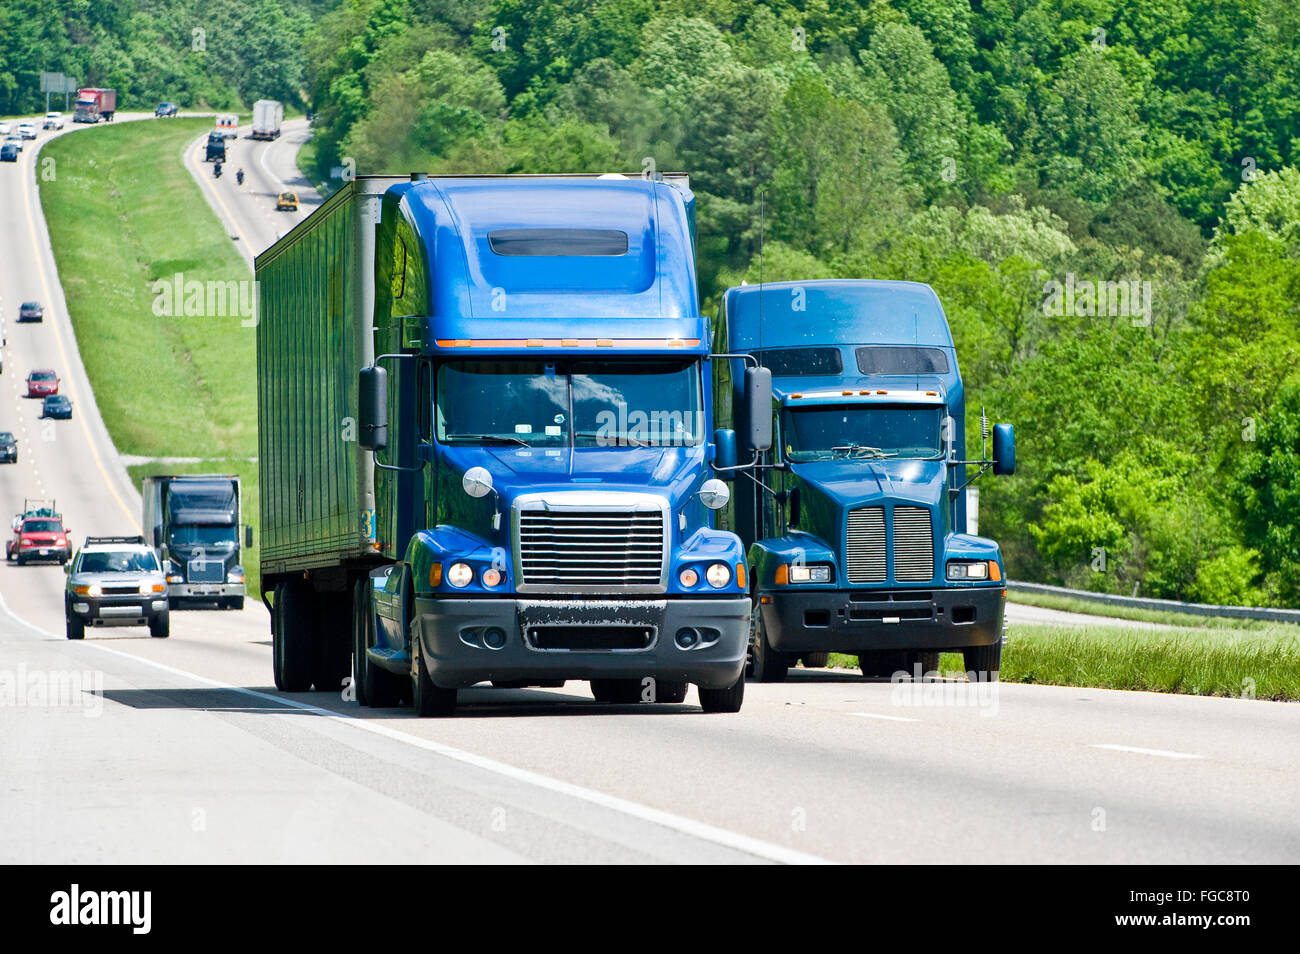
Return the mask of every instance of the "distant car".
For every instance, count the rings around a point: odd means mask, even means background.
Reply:
[[[45,369],[34,369],[26,376],[27,398],[44,397],[57,394],[59,387],[59,379],[53,370]]]
[[[4,145],[13,145],[20,151],[22,151],[24,147],[24,141],[18,134],[11,134],[4,139]]]
[[[73,559],[65,586],[65,617],[67,639],[84,639],[86,626],[148,625],[151,637],[164,638],[169,637],[169,606],[164,575],[155,553],[142,536],[130,537],[88,537]]]
[[[26,517],[21,521],[8,548],[8,557],[20,566],[35,560],[54,560],[66,564],[71,554],[66,531],[60,516],[48,517]]]
[[[16,439],[12,433],[7,431],[0,431],[0,462],[9,463],[17,463],[18,457],[17,444]]]
[[[19,158],[20,152],[19,148],[9,143],[0,144],[0,161],[9,162],[17,162]]]
[[[299,201],[296,193],[287,191],[278,194],[277,198],[276,207],[277,211],[298,211],[299,205]]]
[[[159,118],[168,117],[173,117],[177,116],[179,109],[178,104],[167,102],[159,104],[155,110],[155,116]]]
[[[21,139],[26,140],[30,139],[33,140],[37,138],[37,131],[35,125],[29,121],[25,121],[18,124],[17,132]]]
[[[61,113],[56,111],[51,111],[46,114],[43,123],[43,129],[63,130],[65,121]]]
[[[33,301],[27,301],[20,304],[18,322],[26,322],[30,321],[43,322],[43,307],[39,302]]]
[[[6,135],[10,134],[12,130],[11,125],[9,122],[0,121],[0,136]]]
[[[45,418],[69,420],[72,416],[72,402],[64,395],[53,394],[44,398],[40,417]]]

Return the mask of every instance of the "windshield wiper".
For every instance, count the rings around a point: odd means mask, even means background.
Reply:
[[[657,446],[650,442],[630,435],[616,434],[604,434],[589,431],[575,433],[575,438],[588,439],[608,442],[612,446],[629,446],[648,447]]]
[[[448,441],[455,441],[478,442],[494,444],[507,444],[528,447],[532,446],[526,441],[516,436],[496,435],[454,434],[448,434],[444,439]]]
[[[885,452],[882,448],[863,445],[850,444],[832,447],[832,453],[843,452],[846,457],[865,457],[869,459],[888,459],[897,456],[897,452]]]

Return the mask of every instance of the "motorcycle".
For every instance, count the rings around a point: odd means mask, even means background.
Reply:
[[[239,169],[236,174],[237,184],[242,186],[245,176],[243,170]]]
[[[214,178],[220,178],[222,173],[222,167],[220,162],[214,164],[213,168],[213,172]]]

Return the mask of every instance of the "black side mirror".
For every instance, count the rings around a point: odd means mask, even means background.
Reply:
[[[156,548],[161,546],[162,540],[162,532],[160,527],[155,526],[153,529],[153,546]]]
[[[359,443],[363,448],[378,452],[387,446],[388,413],[387,408],[387,371],[381,367],[373,366],[362,369],[359,373],[358,413]]]
[[[995,475],[1014,475],[1016,468],[1016,454],[1014,428],[1009,424],[997,424],[993,430],[993,471]]]
[[[245,532],[244,545],[245,549],[250,549],[253,545],[253,529],[251,525],[245,525]]]
[[[789,505],[788,518],[787,522],[790,528],[794,529],[799,527],[801,512],[801,504],[800,489],[796,487],[790,491],[788,498]]]
[[[771,448],[773,435],[772,420],[772,388],[771,369],[764,367],[747,367],[745,374],[745,393],[747,425],[746,442],[747,450],[753,453],[763,452]]]

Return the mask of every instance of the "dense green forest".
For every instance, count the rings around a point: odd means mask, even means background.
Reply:
[[[1300,189],[1300,6],[1292,0],[655,0],[358,0],[309,4],[285,0],[93,4],[66,0],[63,33],[33,28],[27,62],[73,57],[63,68],[155,100],[182,86],[195,101],[304,93],[314,112],[320,173],[350,158],[357,172],[686,170],[699,197],[701,293],[711,310],[725,286],[759,279],[759,236],[765,280],[835,276],[901,278],[933,283],[950,314],[972,410],[1017,425],[1021,470],[1015,478],[983,481],[982,532],[1002,541],[1013,577],[1119,592],[1221,603],[1294,604],[1300,599]],[[197,12],[212,25],[203,63],[183,52]],[[13,48],[0,61],[0,96],[15,101]],[[15,8],[37,5],[5,0],[0,28],[8,43]]]

